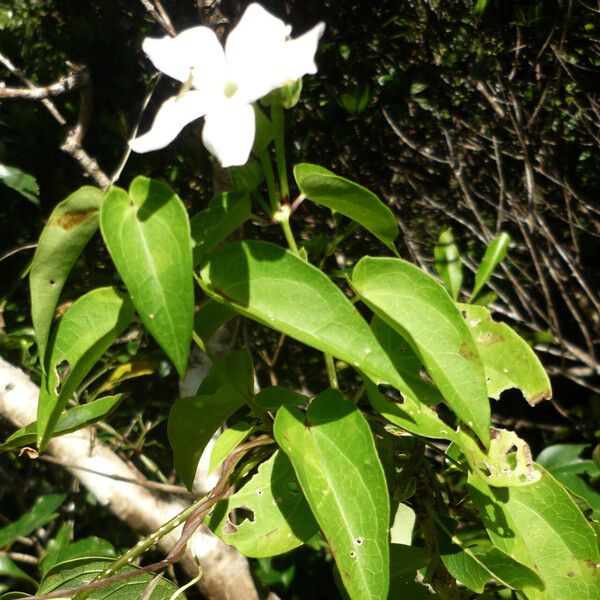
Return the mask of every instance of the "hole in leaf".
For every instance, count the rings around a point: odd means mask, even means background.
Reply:
[[[63,384],[66,380],[70,374],[72,370],[72,365],[66,359],[61,361],[55,365],[54,369],[57,379],[57,384],[54,391],[56,395],[59,395]]]

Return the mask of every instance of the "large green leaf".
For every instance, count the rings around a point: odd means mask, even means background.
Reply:
[[[98,228],[98,214],[104,194],[97,188],[84,186],[69,196],[55,207],[42,232],[34,256],[30,273],[31,311],[40,357],[40,362],[44,365],[47,343],[56,307],[61,291],[69,273],[83,249]]]
[[[52,568],[42,581],[38,590],[37,595],[49,593],[63,589],[74,588],[90,582],[111,565],[113,561],[104,559],[81,558],[59,564]],[[148,585],[154,577],[154,573],[144,573],[121,582],[112,584],[93,591],[88,596],[89,600],[129,600],[141,598]],[[148,600],[169,600],[177,590],[177,586],[169,580],[162,578],[148,597]],[[124,573],[137,569],[127,564],[119,573]]]
[[[303,195],[314,202],[331,209],[359,223],[379,239],[396,254],[394,241],[398,235],[398,226],[392,211],[372,192],[360,185],[337,175],[322,167],[307,163],[302,163],[295,166],[293,171],[296,182]]]
[[[483,366],[474,342],[460,312],[442,286],[434,279],[415,266],[401,259],[364,257],[355,267],[352,274],[351,285],[364,302],[383,320],[402,335],[419,357],[445,399],[459,417],[475,432],[485,445],[489,445],[490,409],[486,391]]]
[[[185,375],[193,328],[194,302],[191,241],[189,220],[184,205],[172,189],[164,183],[138,176],[130,185],[129,194],[124,190],[113,186],[107,193],[100,213],[100,225],[105,242],[118,271],[129,291],[132,300],[145,326],[170,358],[181,377]]]
[[[219,362],[202,384],[195,397],[178,399],[171,408],[168,420],[168,435],[173,454],[176,472],[189,490],[192,486],[199,460],[208,442],[222,423],[250,399],[253,382],[253,372],[251,356],[244,350],[229,355]]]
[[[434,248],[435,267],[452,299],[456,301],[458,299],[462,284],[463,276],[462,265],[460,259],[460,253],[454,240],[453,231],[449,228],[443,230],[440,235],[437,243]]]
[[[274,425],[274,437],[290,459],[309,505],[329,543],[341,576],[350,597],[354,600],[386,600],[389,584],[389,537],[390,505],[384,472],[378,457],[370,427],[358,409],[337,390],[328,390],[316,396],[306,413],[284,406],[278,411]]]
[[[10,546],[14,542],[21,536],[27,536],[33,531],[52,520],[55,516],[56,509],[64,502],[66,495],[62,494],[49,494],[38,499],[29,511],[10,524],[0,528],[0,547]]]
[[[457,304],[460,310],[475,342],[484,367],[488,396],[498,399],[504,390],[515,388],[520,389],[531,406],[544,399],[549,399],[552,395],[550,380],[540,361],[531,348],[519,335],[506,324],[492,319],[489,309],[482,306],[463,304]]]
[[[206,293],[252,319],[282,332],[306,344],[339,358],[364,372],[375,381],[389,383],[407,395],[417,399],[420,393],[413,388],[413,384],[399,373],[365,321],[345,295],[324,273],[293,254],[273,244],[257,241],[232,243],[211,257],[201,273],[201,284]]]
[[[107,396],[96,400],[89,403],[76,406],[60,415],[56,424],[53,435],[54,437],[72,432],[93,423],[106,416],[115,409],[121,400],[123,394],[119,394],[114,396]],[[0,452],[23,446],[34,444],[37,438],[37,420],[24,427],[16,431],[10,436],[6,440],[0,447]]]
[[[504,489],[490,488],[476,475],[469,476],[470,497],[479,511],[493,543],[504,552],[537,571],[546,586],[545,599],[550,600],[595,600],[600,597],[600,579],[597,573],[597,565],[600,560],[600,554],[596,533],[564,488],[548,473],[542,470],[542,478],[532,485]]]
[[[269,460],[261,464],[256,475],[245,485],[231,497],[218,503],[209,521],[210,528],[225,542],[234,546],[244,555],[256,558],[274,556],[288,551],[301,545],[313,536],[319,529],[308,504],[301,492],[292,466],[286,455],[278,451]],[[248,517],[234,525],[229,518],[230,511],[242,507]]]
[[[89,292],[77,300],[63,316],[50,338],[46,369],[46,376],[42,379],[37,413],[38,435],[38,444],[40,452],[45,449],[61,413],[65,407],[68,400],[90,370],[114,341],[132,321],[134,312],[133,306],[126,295],[111,287],[104,287]]]
[[[200,264],[212,249],[232,233],[250,217],[251,209],[249,195],[241,193],[224,193],[211,200],[207,208],[194,215],[190,220],[193,249],[193,266]]]
[[[502,586],[518,590],[525,588],[531,588],[544,589],[544,584],[536,572],[495,547],[485,548],[478,546],[466,545],[446,527],[439,521],[437,529],[438,545],[442,561],[448,570],[454,577],[471,590],[480,593],[484,591],[485,584],[491,579],[495,579]]]
[[[490,278],[495,268],[506,256],[511,239],[508,233],[502,233],[490,243],[487,248],[483,258],[475,275],[475,284],[471,295],[471,299],[475,298]]]

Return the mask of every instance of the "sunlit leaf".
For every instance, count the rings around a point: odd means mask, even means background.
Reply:
[[[374,193],[360,185],[319,166],[307,163],[302,163],[294,166],[294,177],[301,192],[310,200],[348,217],[363,226],[395,253],[394,242],[398,235],[398,225],[392,212]]]
[[[131,322],[133,317],[133,307],[127,296],[111,287],[105,287],[89,292],[77,300],[62,317],[50,338],[46,374],[41,383],[37,415],[38,437],[38,444],[40,451],[44,450],[53,432],[59,417],[65,407],[68,400],[91,369],[109,347]]]
[[[390,512],[389,499],[384,472],[378,457],[370,427],[358,409],[335,390],[327,390],[315,398],[306,413],[284,406],[278,411],[274,425],[274,434],[278,443],[290,458],[304,494],[329,544],[348,594],[354,600],[386,600],[389,584],[389,528]]]
[[[519,389],[530,404],[534,405],[544,399],[548,399],[552,397],[551,383],[543,366],[527,342],[505,323],[494,321],[488,308],[482,306],[458,304],[460,310],[475,342],[485,370],[486,382],[488,396],[498,399],[503,391],[514,388]]]
[[[54,437],[66,434],[75,431],[91,424],[105,417],[109,414],[117,407],[121,400],[123,394],[119,394],[114,396],[107,396],[88,403],[79,405],[72,408],[60,415],[56,424],[53,435]],[[15,448],[35,444],[37,437],[37,421],[34,422],[16,431],[10,436],[6,440],[0,447],[0,452],[6,451]]]
[[[129,192],[116,187],[109,189],[102,205],[100,223],[103,237],[114,263],[130,294],[131,299],[145,326],[172,361],[181,377],[185,376],[193,328],[194,302],[190,225],[184,205],[172,189],[164,183],[138,176],[130,185]]]
[[[31,311],[41,363],[45,365],[45,355],[48,339],[58,300],[66,279],[85,246],[98,228],[99,210],[104,194],[97,188],[84,186],[69,196],[55,207],[42,232],[34,256],[30,273]]]
[[[434,249],[435,265],[436,270],[441,277],[448,292],[455,301],[458,299],[462,284],[463,276],[462,265],[460,259],[460,253],[457,246],[451,229],[444,229],[441,233]]]
[[[209,521],[209,526],[223,541],[236,547],[242,554],[252,557],[264,557],[278,555],[299,546],[310,538],[318,531],[319,527],[301,491],[292,466],[286,455],[278,451],[267,461],[261,464],[256,475],[245,485],[231,497],[218,503]],[[234,508],[243,508],[244,520],[238,520],[235,524],[228,518]]]
[[[510,236],[506,233],[502,233],[492,241],[487,247],[483,258],[475,275],[475,284],[470,299],[474,299],[479,293],[483,287],[489,280],[493,272],[497,266],[506,256],[511,240]]]
[[[397,330],[420,358],[427,371],[452,409],[478,436],[486,446],[489,442],[490,410],[485,384],[484,369],[475,344],[460,312],[442,286],[433,278],[412,264],[396,258],[378,258],[364,257],[354,268],[351,280],[352,287],[364,302],[383,320],[391,327]]]

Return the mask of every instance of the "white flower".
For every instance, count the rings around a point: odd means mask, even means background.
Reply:
[[[168,99],[160,108],[151,129],[145,134],[131,141],[130,146],[135,152],[146,152],[165,147],[176,137],[186,124],[204,115],[205,121],[202,137],[204,145],[225,167],[246,164],[252,147],[255,133],[255,118],[252,103],[274,90],[295,81],[304,75],[317,73],[314,56],[325,26],[322,22],[300,37],[290,40],[291,27],[269,13],[256,3],[248,6],[238,25],[229,33],[224,51],[212,29],[200,26],[185,30],[173,38],[145,38],[143,49],[157,69],[185,84],[181,93]]]

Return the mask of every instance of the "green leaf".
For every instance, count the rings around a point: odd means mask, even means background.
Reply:
[[[431,382],[424,379],[422,375],[422,361],[413,350],[408,342],[395,330],[387,324],[375,314],[371,321],[371,329],[383,349],[390,358],[396,369],[406,381],[410,382],[411,387],[418,395],[419,402],[429,405],[437,405],[445,399]]]
[[[253,382],[251,357],[247,351],[241,351],[230,355],[218,363],[209,376],[204,381],[195,397],[179,399],[173,404],[168,417],[168,437],[173,453],[175,470],[187,488],[191,490],[199,460],[206,446],[214,434],[224,421],[234,413],[250,399]],[[234,382],[233,374],[239,379]]]
[[[9,546],[16,541],[17,537],[27,536],[38,528],[52,520],[55,516],[56,509],[64,502],[66,495],[62,494],[50,494],[41,497],[37,500],[29,511],[10,524],[0,528],[0,547]]]
[[[193,263],[195,267],[203,262],[209,253],[247,220],[250,218],[251,210],[249,195],[245,193],[224,193],[212,199],[207,208],[194,215],[190,221],[193,250]]]
[[[454,577],[469,589],[481,594],[484,590],[485,585],[490,579],[494,579],[502,586],[517,590],[527,587],[543,590],[544,585],[541,579],[534,571],[498,549],[493,547],[487,549],[477,546],[466,546],[446,528],[441,528],[438,523],[437,531],[438,545],[442,561],[450,573]]]
[[[408,397],[404,398],[402,402],[393,402],[386,399],[371,380],[365,379],[364,381],[369,401],[374,410],[386,418],[390,422],[407,431],[428,438],[454,440],[458,441],[454,431],[439,418],[433,409]]]
[[[225,542],[234,546],[244,555],[255,558],[272,556],[284,553],[301,545],[317,533],[319,527],[300,489],[292,466],[286,455],[278,451],[268,460],[259,466],[257,474],[245,485],[231,497],[218,503],[208,523],[211,530]],[[233,524],[229,516],[232,510],[237,508],[243,508],[246,518]]]
[[[445,399],[458,416],[475,432],[485,445],[489,445],[490,410],[485,383],[484,370],[474,342],[461,314],[441,285],[431,277],[412,264],[399,259],[364,257],[355,267],[352,274],[351,285],[364,302],[383,320],[391,327],[397,330],[417,354]]]
[[[39,198],[39,188],[36,178],[15,167],[0,164],[0,181],[8,187],[13,189],[37,206],[40,207]]]
[[[389,530],[390,512],[389,499],[384,472],[378,457],[370,427],[358,409],[337,390],[328,390],[316,396],[306,413],[284,406],[278,411],[274,425],[274,434],[278,443],[290,458],[304,494],[329,544],[349,596],[354,600],[386,600],[389,583]]]
[[[8,558],[0,555],[0,577],[5,578],[10,578],[27,581],[35,585],[36,581],[32,578],[25,572],[18,567],[15,562]]]
[[[64,413],[60,415],[54,429],[53,437],[66,434],[75,431],[93,423],[105,417],[117,407],[121,400],[123,394],[119,394],[114,396],[107,396],[88,403],[76,406]],[[0,445],[0,452],[23,446],[34,444],[37,438],[37,420],[14,432],[4,443]]]
[[[368,325],[345,295],[324,273],[291,253],[273,244],[257,241],[245,241],[231,244],[212,256],[202,270],[200,283],[207,294],[233,308],[240,313],[319,350],[330,354],[361,370],[375,381],[389,383],[406,395],[418,397],[411,384],[398,373],[389,357],[380,345]]]
[[[488,396],[499,399],[502,392],[508,389],[516,388],[520,390],[529,404],[534,405],[544,399],[548,399],[552,397],[551,383],[543,366],[529,345],[512,329],[507,324],[493,320],[490,311],[486,307],[474,305],[457,304],[476,344],[478,352],[484,366]]]
[[[133,306],[126,296],[111,286],[92,290],[77,300],[62,317],[50,338],[46,374],[42,380],[37,415],[38,433],[38,444],[40,452],[44,451],[53,433],[56,424],[68,400],[93,366],[133,319]]]
[[[390,542],[393,544],[402,544],[411,545],[412,541],[414,527],[416,520],[416,514],[414,510],[406,504],[402,503],[399,503],[394,518],[393,523],[390,529]]]
[[[208,471],[209,475],[215,472],[220,465],[234,449],[246,439],[255,429],[257,423],[245,421],[240,421],[226,428],[216,440],[211,453]]]
[[[82,251],[98,227],[98,214],[104,194],[97,188],[84,186],[69,196],[55,207],[41,234],[34,256],[30,273],[30,286],[32,319],[37,341],[41,365],[45,366],[45,356],[48,338],[57,303],[67,277]]]
[[[469,475],[469,495],[482,516],[483,522],[494,545],[520,562],[536,570],[547,588],[544,597],[548,600],[596,600],[600,595],[600,579],[597,574],[597,567],[600,557],[597,538],[593,528],[586,520],[564,488],[548,473],[542,470],[542,478],[532,485],[502,489],[488,487],[478,476]]]
[[[429,562],[429,557],[427,551],[423,548],[410,546],[399,544],[392,544],[390,548],[390,592],[388,596],[389,600],[435,600],[440,597],[435,594],[431,594],[427,586],[420,583],[416,580],[417,571],[426,567]]]
[[[509,245],[511,241],[510,235],[506,233],[502,233],[497,237],[488,245],[483,258],[475,275],[475,284],[471,295],[471,299],[475,298],[490,278],[493,272],[497,266],[506,256]]]
[[[205,347],[208,347],[209,342],[218,330],[230,320],[236,317],[238,313],[226,305],[212,300],[208,300],[201,305],[196,314],[194,321],[194,328],[197,335],[198,335]]]
[[[90,582],[112,564],[112,560],[82,558],[59,564],[51,569],[41,583],[36,595],[42,595],[63,589],[74,588]],[[89,600],[129,600],[142,597],[146,588],[154,577],[154,573],[142,573],[138,576],[93,591],[88,595]],[[159,582],[147,600],[169,600],[178,588],[174,583],[163,578]],[[136,567],[128,565],[118,572],[124,573],[136,570]]]
[[[282,406],[296,407],[305,405],[308,401],[308,397],[292,390],[276,386],[270,386],[260,391],[254,398],[255,405],[266,411],[276,411]]]
[[[193,328],[194,300],[191,241],[189,220],[183,203],[167,184],[143,177],[137,177],[130,185],[129,194],[122,189],[114,187],[107,192],[101,209],[100,224],[105,243],[120,275],[128,288],[131,298],[145,326],[172,361],[181,377],[185,376]]]
[[[439,237],[438,243],[434,246],[435,269],[441,277],[448,292],[454,301],[458,299],[462,284],[463,278],[462,264],[460,260],[460,253],[458,247],[455,243],[452,230],[449,228],[442,231]]]
[[[344,215],[357,222],[374,235],[396,254],[394,242],[398,235],[398,225],[392,212],[374,193],[360,185],[337,175],[322,167],[307,163],[302,163],[295,166],[293,171],[296,182],[302,194],[312,201]]]
[[[594,460],[579,458],[582,451],[590,446],[584,444],[557,444],[545,448],[538,456],[536,460],[572,493],[581,498],[594,510],[594,519],[600,514],[600,494],[589,485],[580,475],[588,475],[594,480],[600,476],[600,469]]]

